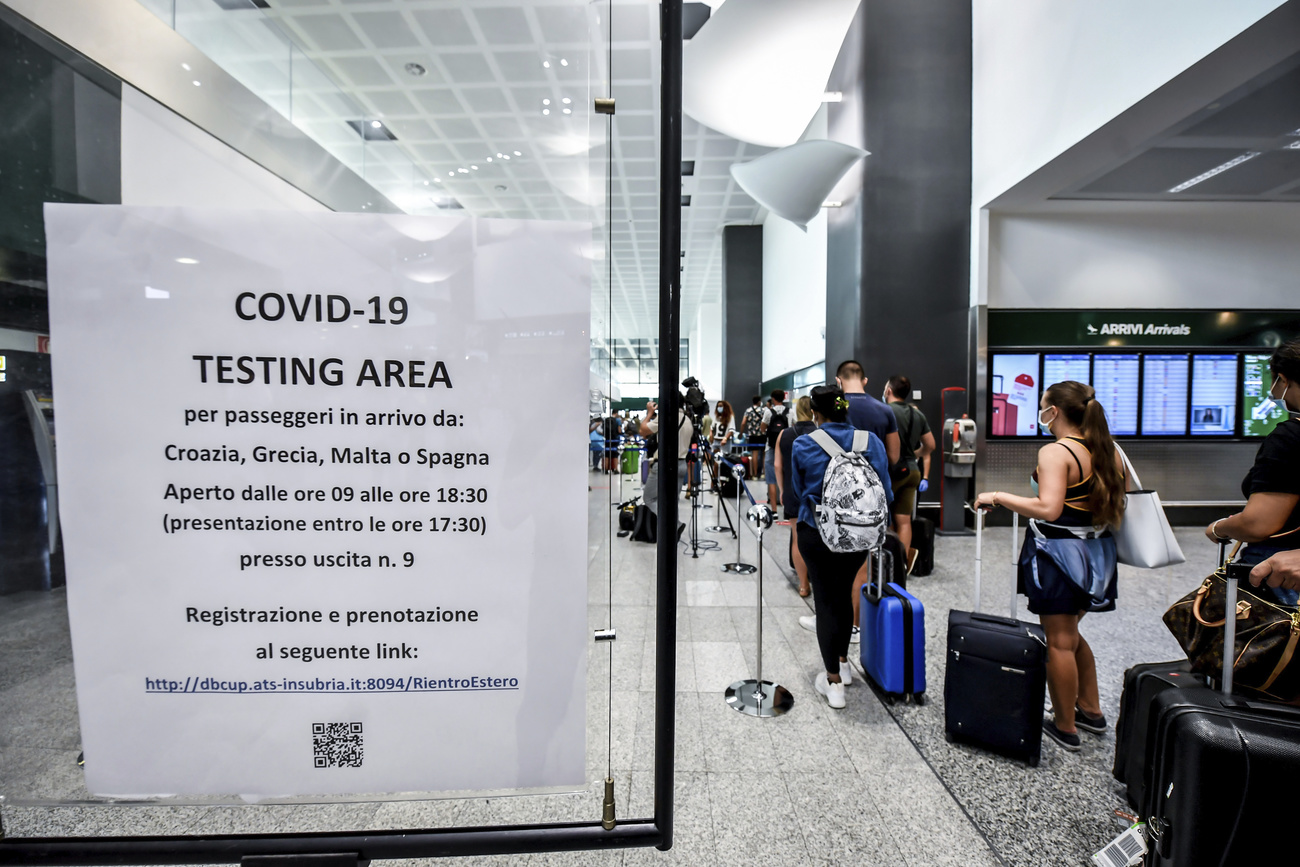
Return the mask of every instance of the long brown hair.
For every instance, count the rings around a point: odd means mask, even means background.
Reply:
[[[720,409],[722,413],[718,420],[724,428],[730,424],[734,416],[732,408],[728,401],[724,400],[718,400],[715,408],[715,412]]]
[[[1116,464],[1116,446],[1111,436],[1103,407],[1095,398],[1095,389],[1088,385],[1073,381],[1063,381],[1048,387],[1044,396],[1049,405],[1056,407],[1070,423],[1079,428],[1085,446],[1091,454],[1094,480],[1088,500],[1089,509],[1099,525],[1118,527],[1122,521],[1125,502],[1125,479]]]

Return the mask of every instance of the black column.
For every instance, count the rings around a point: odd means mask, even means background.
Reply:
[[[844,207],[828,211],[827,378],[841,361],[853,357],[862,362],[870,380],[868,392],[879,395],[889,374],[907,374],[923,395],[920,405],[934,428],[940,424],[939,389],[967,385],[970,262],[972,22],[970,0],[873,0],[862,4],[839,55],[827,89],[842,92],[844,101],[828,105],[829,138],[861,146],[872,153],[864,162],[860,187],[844,198]]]
[[[730,403],[738,416],[749,408],[752,396],[759,393],[762,380],[763,291],[762,282],[762,225],[754,226],[727,226],[723,228],[722,307],[722,396]]]

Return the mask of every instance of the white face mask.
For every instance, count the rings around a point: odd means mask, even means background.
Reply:
[[[882,392],[882,396],[881,398],[882,402],[889,403],[889,394],[888,390]]]
[[[1050,433],[1050,421],[1043,421],[1043,414],[1053,408],[1050,407],[1040,411],[1038,418],[1038,422],[1043,432]],[[1054,417],[1051,421],[1055,421]]]

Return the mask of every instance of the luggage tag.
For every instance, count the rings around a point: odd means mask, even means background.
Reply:
[[[1140,863],[1148,852],[1145,836],[1145,826],[1140,823],[1132,826],[1118,836],[1092,857],[1093,863],[1099,867],[1130,867]]]

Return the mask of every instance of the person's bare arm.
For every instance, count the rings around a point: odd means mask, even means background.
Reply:
[[[655,433],[654,429],[649,427],[649,423],[655,416],[657,409],[657,405],[652,401],[647,403],[647,413],[645,419],[640,422],[639,429],[640,436],[648,437]]]
[[[1039,496],[1031,498],[998,491],[980,493],[976,499],[976,508],[989,508],[995,506],[1003,506],[1025,517],[1049,521],[1058,519],[1063,510],[1068,479],[1068,470],[1073,461],[1066,450],[1053,443],[1041,447],[1038,457],[1038,478]]]
[[[928,479],[931,467],[931,457],[936,448],[936,443],[933,434],[928,431],[922,435],[919,458],[921,459],[922,479]]]
[[[901,454],[900,437],[897,431],[886,434],[884,441],[888,462],[891,467],[897,463]]]
[[[784,501],[785,495],[783,481],[783,463],[782,452],[780,448],[780,438],[778,438],[774,452],[774,461],[773,466],[779,495],[781,500]]]
[[[1265,583],[1270,587],[1292,590],[1300,590],[1300,549],[1280,552],[1258,564],[1251,570],[1249,578],[1252,585],[1258,587]]]
[[[1205,529],[1207,537],[1216,542],[1229,538],[1245,542],[1261,542],[1281,530],[1289,516],[1300,501],[1300,495],[1268,492],[1259,492],[1250,495],[1245,508],[1239,513],[1212,523]]]

